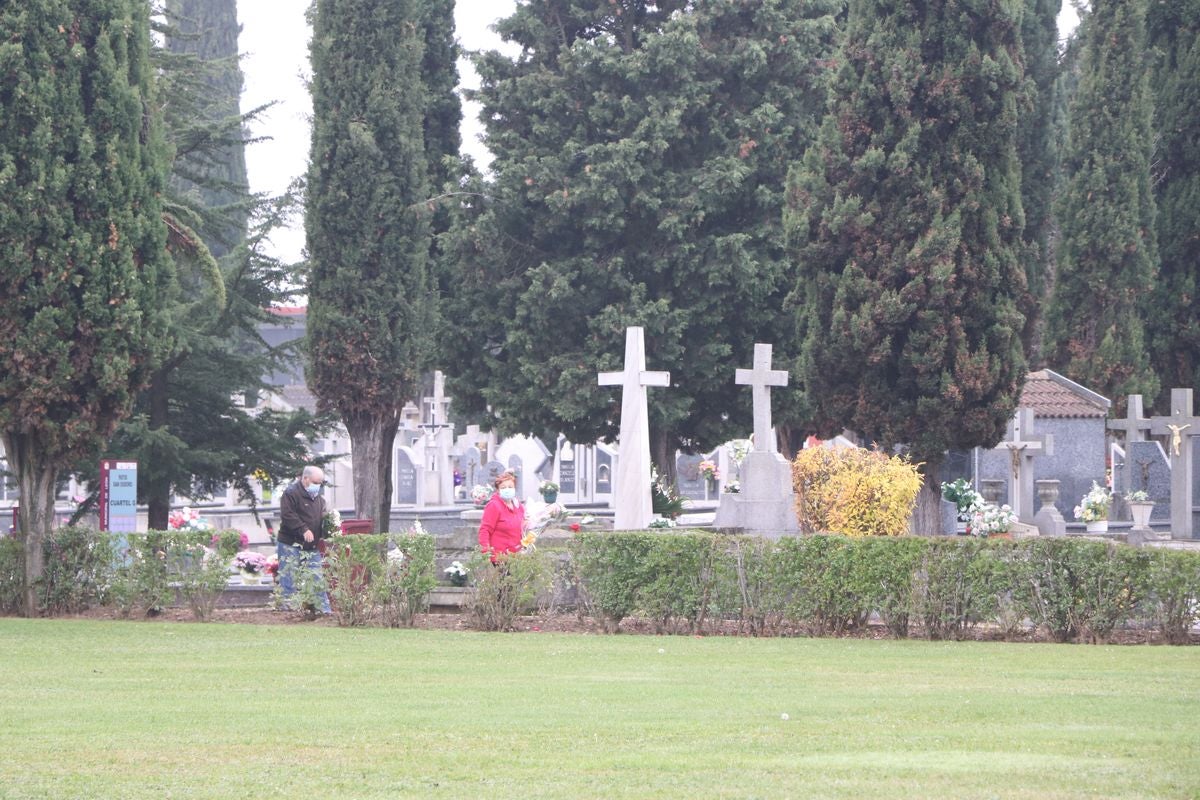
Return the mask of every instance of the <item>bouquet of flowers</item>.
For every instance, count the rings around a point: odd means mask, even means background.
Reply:
[[[985,537],[989,535],[1008,533],[1012,525],[1018,521],[1008,504],[997,506],[985,502],[972,516],[970,528],[972,534],[978,536]]]
[[[1083,496],[1079,505],[1074,508],[1074,516],[1085,523],[1096,522],[1107,519],[1109,506],[1111,501],[1111,494],[1105,489],[1093,481],[1091,490]]]
[[[168,519],[168,527],[173,530],[196,531],[206,531],[214,529],[209,521],[201,517],[198,510],[189,507],[185,507],[180,510],[171,512]]]
[[[727,481],[724,487],[724,493],[740,493],[740,481],[736,480],[731,481]]]
[[[566,510],[559,503],[542,503],[534,501],[526,504],[526,513],[524,525],[524,532],[533,534],[534,539],[549,526],[553,523],[563,519],[567,516]]]
[[[267,557],[259,553],[253,551],[243,550],[234,556],[234,565],[240,572],[248,574],[257,574],[265,572],[267,568],[268,561]]]
[[[273,577],[278,574],[280,563],[277,555],[273,555],[267,557],[263,570],[264,574]]]
[[[386,552],[386,569],[388,574],[393,577],[397,577],[401,575],[403,571],[406,557],[403,551],[400,547],[394,547]]]
[[[470,570],[459,561],[455,560],[446,568],[443,571],[448,577],[452,585],[459,586],[465,586],[467,579]]]
[[[546,480],[539,483],[538,490],[539,494],[556,493],[560,490],[559,484],[553,481]]]
[[[324,514],[322,520],[322,529],[326,537],[340,536],[342,533],[342,520],[338,510],[332,509]]]
[[[720,476],[719,470],[715,462],[711,460],[705,459],[699,463],[698,468],[700,475],[709,480],[719,480]]]
[[[942,482],[941,487],[942,495],[944,499],[955,504],[956,508],[958,521],[971,523],[977,511],[981,510],[985,504],[984,498],[972,487],[970,482],[964,478],[960,478],[952,482]]]
[[[473,503],[478,506],[482,506],[486,504],[494,492],[493,488],[482,485],[476,485],[471,490],[470,496]]]

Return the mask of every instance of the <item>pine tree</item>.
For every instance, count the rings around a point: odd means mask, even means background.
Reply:
[[[382,530],[389,520],[392,493],[391,453],[402,407],[412,397],[423,369],[427,366],[435,311],[428,271],[431,236],[427,151],[423,133],[431,103],[422,76],[432,73],[423,63],[428,15],[418,0],[318,0],[314,8],[312,50],[313,134],[308,185],[306,230],[309,255],[308,383],[324,406],[337,410],[351,437],[356,513],[373,518]]]
[[[1150,184],[1150,160],[1152,141],[1149,67],[1144,42],[1145,0],[1096,0],[1092,3],[1083,47],[1079,87],[1069,113],[1069,140],[1064,157],[1065,189],[1057,209],[1063,235],[1059,248],[1055,290],[1048,307],[1045,351],[1048,364],[1074,380],[1113,399],[1119,407],[1128,393],[1155,395],[1159,386],[1146,353],[1145,321],[1158,261],[1154,230],[1155,207]]]
[[[0,6],[0,159],[0,435],[21,491],[20,535],[24,538],[26,565],[26,614],[36,612],[36,583],[42,572],[42,543],[51,528],[58,471],[97,447],[128,411],[134,393],[146,380],[169,343],[159,308],[160,291],[171,277],[160,197],[164,185],[166,158],[156,111],[147,4],[134,0],[29,0]]]
[[[936,489],[932,484],[945,450],[998,442],[1016,405],[1025,370],[1020,334],[1024,320],[1016,305],[1026,285],[1019,257],[1024,226],[1016,150],[1017,101],[1023,92],[1016,10],[1009,3],[896,3],[879,0],[851,0],[831,109],[817,142],[794,172],[788,225],[802,273],[795,292],[802,352],[797,366],[809,415],[823,433],[848,428],[881,447],[906,446],[916,461],[925,463],[921,530],[936,530]]]
[[[1155,131],[1158,138],[1153,167],[1153,179],[1157,209],[1156,226],[1158,250],[1161,260],[1148,326],[1153,367],[1160,379],[1164,400],[1172,387],[1191,387],[1200,391],[1200,316],[1195,312],[1200,293],[1200,1],[1152,3],[1147,19],[1148,33],[1157,58],[1152,80],[1156,98]]]
[[[504,38],[522,48],[517,58],[487,52],[476,60],[483,82],[479,95],[495,179],[476,189],[489,197],[455,230],[460,258],[448,320],[471,320],[470,335],[445,336],[446,362],[459,365],[452,388],[458,409],[482,416],[502,432],[564,433],[575,441],[614,440],[618,431],[618,397],[597,387],[597,370],[621,369],[626,326],[644,326],[651,368],[671,371],[672,388],[655,393],[651,411],[652,455],[663,473],[673,474],[674,448],[705,449],[749,428],[749,398],[732,380],[734,366],[749,366],[754,341],[780,342],[779,311],[790,284],[781,226],[785,169],[811,139],[823,99],[821,80],[834,35],[833,3],[716,0],[704,4],[551,0],[522,5],[497,27]]]

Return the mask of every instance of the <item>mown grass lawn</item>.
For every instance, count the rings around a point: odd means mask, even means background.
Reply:
[[[0,635],[0,798],[451,798],[747,798],[876,797],[991,798],[1200,797],[1200,648],[1112,647],[847,640],[706,638],[360,630],[311,627],[1,619]]]

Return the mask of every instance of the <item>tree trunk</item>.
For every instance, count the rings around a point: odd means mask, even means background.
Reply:
[[[917,536],[942,535],[941,522],[941,493],[937,478],[940,462],[934,463],[926,463],[922,469],[923,482],[910,522],[910,532]]]
[[[376,532],[386,531],[389,526],[392,494],[391,477],[392,448],[398,427],[398,416],[394,413],[364,414],[346,418],[345,423],[351,439],[351,447],[355,511],[357,517],[370,517],[373,521],[372,529]]]
[[[44,458],[35,436],[19,434],[5,434],[3,438],[5,450],[12,471],[16,476],[20,494],[18,528],[16,534],[23,543],[25,563],[24,614],[29,618],[39,613],[38,587],[44,571],[44,542],[50,534],[53,522],[58,469]]]
[[[676,486],[676,465],[670,445],[672,438],[666,430],[659,430],[651,432],[651,458],[665,486]]]
[[[148,529],[153,530],[166,530],[169,524],[171,483],[167,473],[147,465],[146,497],[148,505]],[[169,410],[168,373],[167,369],[160,369],[153,374],[148,388],[149,410],[149,428],[152,432],[167,427]]]

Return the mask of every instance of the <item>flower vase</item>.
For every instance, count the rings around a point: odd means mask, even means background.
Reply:
[[[467,575],[450,575],[450,584],[455,587],[465,587],[467,584]]]
[[[1090,534],[1100,534],[1108,532],[1108,519],[1104,519],[1086,523],[1086,531]]]
[[[546,492],[542,492],[541,495],[545,503],[550,504],[555,503],[557,499],[558,493],[557,491],[548,491]]]
[[[1153,501],[1132,501],[1128,503],[1132,518],[1134,528],[1141,529],[1148,529],[1150,518],[1154,505]]]
[[[257,585],[261,583],[261,576],[258,572],[241,571],[240,574],[243,585]]]

